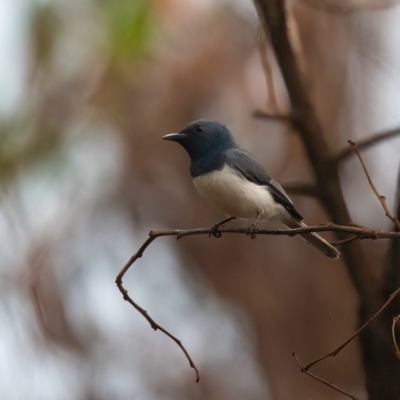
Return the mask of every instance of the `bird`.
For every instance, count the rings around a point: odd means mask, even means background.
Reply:
[[[298,228],[307,227],[301,215],[296,209],[293,203],[279,183],[268,175],[264,168],[250,153],[239,146],[228,128],[224,125],[216,121],[201,119],[188,123],[179,133],[173,133],[163,136],[164,140],[178,142],[190,156],[190,172],[194,185],[198,192],[206,201],[225,214],[227,218],[213,225],[210,229],[210,236],[220,237],[219,227],[237,218],[255,221],[246,230],[246,234],[255,239],[257,229],[257,225],[260,220],[267,220],[280,222],[289,228]],[[330,258],[337,258],[341,255],[338,250],[318,234],[312,232],[299,235],[320,251]]]

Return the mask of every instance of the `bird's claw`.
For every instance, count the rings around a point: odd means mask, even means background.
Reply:
[[[246,235],[252,237],[250,238],[254,240],[256,237],[256,232],[258,232],[258,228],[257,230],[254,225],[252,225],[246,229]]]
[[[220,238],[222,235],[220,231],[219,230],[220,225],[216,224],[209,229],[209,237],[214,236],[216,238]]]

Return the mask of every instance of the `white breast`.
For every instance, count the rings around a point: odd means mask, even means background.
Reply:
[[[220,171],[215,171],[198,177],[193,180],[195,186],[200,195],[211,204],[218,209],[228,215],[248,219],[254,219],[259,213],[263,219],[274,220],[282,222],[288,219],[289,215],[285,208],[274,200],[267,188],[248,181],[239,176],[232,167],[226,166]]]

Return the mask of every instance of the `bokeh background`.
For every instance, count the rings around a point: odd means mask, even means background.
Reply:
[[[195,193],[188,171],[188,157],[180,147],[160,139],[196,118],[217,119],[231,128],[240,144],[252,152],[278,181],[285,185],[314,180],[300,140],[286,120],[253,118],[254,109],[286,115],[289,111],[286,92],[273,55],[261,32],[258,18],[251,0],[0,0],[0,391],[2,400],[212,399],[233,400],[340,399],[341,395],[301,374],[291,355],[295,350],[303,362],[310,361],[340,344],[357,328],[357,298],[342,261],[329,260],[298,238],[224,236],[218,240],[209,237],[167,238],[158,239],[123,279],[130,294],[159,323],[182,340],[201,372],[199,384],[179,348],[160,332],[154,332],[142,316],[123,300],[114,283],[117,273],[145,239],[149,230],[210,226],[222,217]],[[400,7],[394,1],[336,1],[295,0],[288,2],[290,32],[321,124],[332,149],[346,148],[348,139],[358,140],[400,124],[400,54],[398,50]],[[342,185],[354,222],[377,228],[391,228],[356,159],[349,156],[342,164]],[[363,153],[376,184],[394,210],[400,154],[400,140],[395,138]],[[360,396],[366,394],[357,341],[336,357],[316,367],[316,373]],[[292,199],[309,224],[327,223],[327,216],[315,198],[296,194]],[[363,244],[379,275],[387,244],[380,240]]]

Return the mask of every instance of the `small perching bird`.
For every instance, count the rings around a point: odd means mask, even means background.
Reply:
[[[223,224],[236,218],[253,219],[254,223],[247,229],[247,234],[254,238],[257,223],[262,219],[280,222],[290,228],[306,227],[303,218],[295,208],[292,202],[281,186],[267,174],[261,164],[249,153],[236,144],[230,131],[223,125],[215,121],[203,120],[198,120],[189,123],[180,132],[166,135],[163,139],[177,142],[183,146],[191,158],[190,172],[195,186],[200,195],[211,204],[230,217],[211,227],[210,233],[219,238],[220,234],[218,228]],[[305,233],[300,236],[330,258],[339,258],[340,252],[316,233]]]

